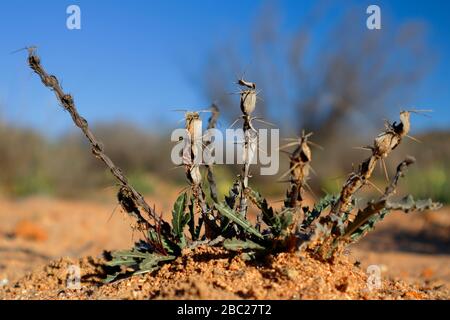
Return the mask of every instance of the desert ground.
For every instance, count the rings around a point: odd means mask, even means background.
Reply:
[[[360,242],[349,247],[343,258],[332,266],[307,257],[300,257],[295,254],[282,254],[259,265],[248,265],[237,256],[229,254],[219,249],[200,248],[194,252],[186,252],[184,256],[154,274],[134,277],[104,286],[100,285],[102,274],[102,254],[104,250],[128,249],[139,236],[130,229],[131,219],[122,212],[114,200],[113,189],[103,191],[91,199],[79,200],[65,200],[48,197],[34,197],[23,199],[1,199],[0,207],[0,299],[107,299],[116,298],[133,299],[164,298],[260,299],[449,299],[450,271],[450,207],[445,207],[438,211],[419,214],[392,213],[370,234]],[[170,214],[170,205],[177,196],[176,188],[158,188],[158,194],[149,195],[148,200],[155,204],[158,211]],[[82,272],[82,290],[66,290],[67,267],[72,264],[80,265]],[[382,273],[383,287],[377,291],[367,292],[367,268],[370,264],[379,266]]]

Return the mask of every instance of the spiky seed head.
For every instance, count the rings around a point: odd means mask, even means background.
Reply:
[[[400,140],[399,136],[392,132],[384,132],[377,137],[374,142],[373,155],[385,158],[388,154],[395,146],[399,144]]]
[[[202,121],[198,112],[188,112],[185,114],[186,128],[188,132],[191,143],[193,143],[201,139],[202,131]]]

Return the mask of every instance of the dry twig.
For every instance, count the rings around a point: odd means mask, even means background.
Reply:
[[[198,112],[186,112],[185,116],[187,136],[187,139],[183,154],[184,164],[186,176],[191,185],[191,189],[193,194],[194,199],[196,199],[196,204],[200,209],[202,218],[205,223],[205,234],[207,238],[212,239],[215,235],[215,219],[207,205],[202,186],[202,178],[200,170],[200,160],[203,152],[202,131],[202,122]]]
[[[297,142],[290,143],[286,146],[297,145],[294,151],[289,155],[290,161],[290,167],[288,172],[290,175],[290,187],[287,192],[284,204],[286,208],[302,208],[303,197],[302,194],[304,191],[311,168],[310,164],[311,160],[311,151],[308,139],[313,133],[306,134],[302,131],[302,135]]]
[[[400,114],[400,123],[395,122],[392,124],[386,122],[386,127],[385,131],[378,135],[374,142],[373,146],[368,146],[367,148],[372,151],[372,155],[359,166],[358,172],[355,172],[350,175],[342,188],[339,199],[333,207],[330,213],[340,217],[347,212],[351,204],[353,195],[363,186],[368,182],[379,160],[384,160],[389,154],[393,150],[399,145],[402,140],[408,133],[410,129],[410,112],[406,111],[402,111]]]
[[[213,164],[206,163],[208,164],[204,165],[206,166],[207,174],[207,179],[209,184],[210,194],[211,197],[214,202],[218,203],[217,187],[213,172]],[[219,110],[218,108],[214,103],[211,107],[211,111],[212,113],[210,119],[209,117],[208,125],[207,129],[212,129],[216,128],[217,122],[217,120],[219,116]],[[211,140],[207,140],[205,143],[205,147],[207,147],[211,144]]]
[[[43,84],[54,92],[59,102],[64,109],[69,112],[75,125],[80,128],[83,133],[91,144],[93,154],[107,166],[115,178],[119,181],[120,187],[118,194],[118,199],[123,209],[128,213],[136,218],[139,224],[144,230],[150,228],[157,230],[165,223],[157,214],[153,208],[149,206],[142,195],[134,189],[120,168],[116,166],[113,162],[104,152],[102,144],[100,143],[90,129],[86,120],[78,113],[72,96],[64,92],[57,78],[53,75],[49,75],[44,69],[41,64],[40,58],[36,54],[35,48],[28,48],[28,63],[31,69],[40,77]],[[153,220],[153,224],[141,214],[139,208],[146,212],[149,218]]]
[[[255,110],[257,97],[256,84],[242,79],[238,81],[239,86],[244,86],[248,88],[240,91],[240,107],[243,114],[242,118],[244,122],[243,125],[244,136],[243,159],[244,164],[242,170],[241,177],[241,183],[239,213],[245,218],[248,210],[246,190],[248,186],[249,173],[250,165],[256,153],[257,145],[257,141],[256,132],[251,123],[251,113]]]

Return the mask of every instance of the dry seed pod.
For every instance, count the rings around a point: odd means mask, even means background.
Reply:
[[[192,164],[197,158],[201,154],[202,134],[202,122],[198,112],[187,112],[185,116],[186,120],[186,128],[188,132],[190,147],[192,154]]]
[[[339,200],[332,209],[331,213],[341,216],[349,210],[353,195],[363,186],[364,186],[371,177],[378,160],[382,159],[387,157],[391,151],[395,149],[400,143],[403,137],[409,133],[410,127],[410,112],[406,111],[402,111],[400,114],[400,123],[393,122],[393,124],[387,123],[385,131],[378,135],[374,142],[374,146],[370,148],[372,151],[372,156],[362,162],[357,172],[350,175],[343,187],[341,193]]]
[[[400,114],[400,122],[398,125],[395,121],[392,125],[387,123],[387,131],[383,132],[375,139],[374,144],[373,151],[373,155],[384,158],[387,157],[388,153],[395,149],[400,143],[403,137],[409,133],[410,127],[410,112],[406,111],[402,111]]]
[[[186,128],[188,131],[189,135],[192,139],[193,140],[197,138],[201,137],[202,123],[200,116],[198,112],[187,112],[185,116],[186,122]]]
[[[249,116],[254,110],[256,106],[257,95],[256,88],[256,84],[252,82],[247,81],[243,79],[239,79],[237,83],[241,86],[244,87],[249,88],[245,90],[241,90],[240,95],[240,106],[241,110],[244,115]]]
[[[309,175],[310,169],[310,164],[312,157],[311,150],[308,144],[308,138],[311,134],[305,135],[303,132],[302,136],[298,142],[298,145],[294,151],[290,155],[290,168],[288,172],[290,172],[290,181],[291,185],[287,193],[287,198],[285,202],[286,207],[296,208],[301,207],[303,199],[302,197],[302,193]]]
[[[186,143],[187,143],[186,147],[183,151],[183,156],[185,165],[186,173],[187,178],[192,185],[196,187],[200,185],[202,179],[198,163],[199,157],[202,152],[202,122],[198,112],[188,112],[185,114],[186,128],[188,135]]]
[[[250,115],[254,110],[256,106],[256,92],[253,88],[249,90],[245,90],[241,91],[240,96],[240,106],[241,110],[244,115]]]
[[[184,164],[186,177],[191,184],[191,188],[193,196],[196,200],[196,206],[200,209],[205,225],[205,236],[210,239],[215,236],[214,227],[214,217],[209,213],[207,204],[205,200],[202,188],[202,178],[199,165],[198,156],[201,156],[203,150],[202,135],[202,122],[198,112],[187,112],[185,116],[187,135],[187,145],[183,152]]]

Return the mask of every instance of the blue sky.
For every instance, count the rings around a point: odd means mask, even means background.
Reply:
[[[122,120],[134,121],[147,128],[155,130],[161,126],[174,126],[180,116],[169,110],[191,106],[207,106],[210,102],[204,94],[192,81],[191,74],[201,74],[204,61],[213,48],[236,34],[245,37],[259,9],[265,3],[256,1],[197,0],[185,1],[99,1],[34,1],[0,1],[0,114],[8,121],[38,129],[55,136],[73,127],[69,117],[58,108],[53,95],[41,85],[36,76],[32,74],[26,65],[26,52],[10,54],[14,50],[30,45],[37,45],[44,65],[48,71],[61,78],[64,89],[73,94],[80,112],[91,122]],[[450,128],[450,44],[449,40],[450,28],[450,2],[434,0],[420,1],[393,0],[389,1],[341,1],[333,5],[344,7],[352,5],[361,9],[363,15],[368,4],[378,4],[389,17],[399,23],[412,20],[421,20],[427,24],[429,33],[428,41],[436,54],[436,66],[415,93],[414,105],[434,109],[432,118],[417,119],[419,128]],[[278,2],[284,28],[288,31],[295,28],[312,5],[312,1],[293,1]],[[66,26],[66,7],[71,4],[78,4],[81,9],[82,30],[68,30]],[[361,25],[356,27],[365,27],[363,19]]]

